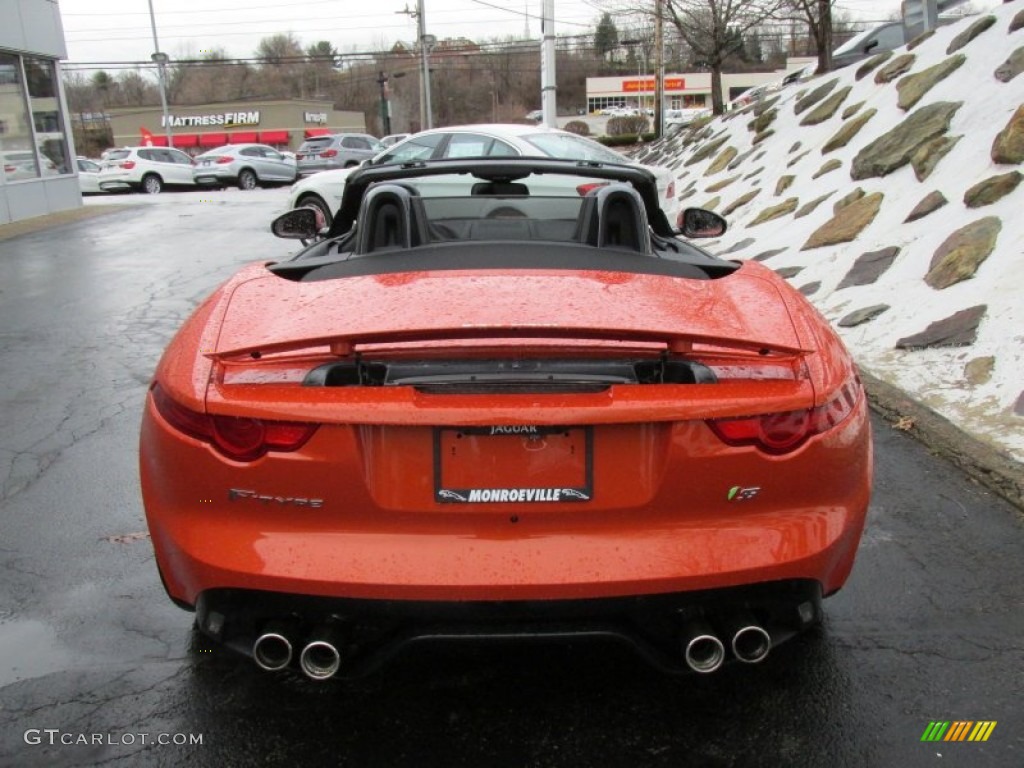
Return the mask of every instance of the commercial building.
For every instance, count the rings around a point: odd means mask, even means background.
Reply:
[[[653,107],[655,95],[655,78],[651,75],[633,75],[635,76],[587,77],[587,110],[590,114],[609,107]],[[681,74],[665,74],[665,109],[711,109],[711,72],[694,72]],[[785,71],[767,72],[726,73],[722,75],[723,98],[727,103],[749,88],[777,81],[793,68],[792,64]]]
[[[67,108],[62,86],[59,60],[67,56],[58,3],[48,0],[1,0],[0,5],[0,154],[3,167],[0,176],[0,224],[81,206],[81,197],[73,161],[74,149],[66,119]]]
[[[194,155],[225,144],[257,142],[270,145],[280,150],[296,150],[305,139],[315,136],[346,132],[366,132],[364,112],[335,110],[332,102],[313,100],[270,100],[261,102],[217,103],[187,106],[170,106],[168,112],[169,131],[161,107],[142,107],[110,109],[108,113],[115,146],[135,146],[150,142],[156,146],[167,146],[169,133],[171,145]]]

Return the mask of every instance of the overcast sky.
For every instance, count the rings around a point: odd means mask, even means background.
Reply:
[[[305,46],[326,39],[341,51],[378,50],[399,40],[410,41],[416,38],[416,21],[400,12],[407,6],[415,10],[417,0],[293,0],[152,0],[161,50],[176,58],[195,56],[214,48],[222,48],[232,57],[251,57],[260,39],[278,33],[291,31]],[[115,62],[148,60],[153,49],[148,0],[59,0],[70,62]],[[530,37],[539,38],[542,0],[425,0],[427,32],[440,38],[464,36],[478,41],[507,36],[522,40],[528,24]],[[591,32],[604,9],[641,5],[646,0],[555,0],[555,32],[560,35]],[[837,9],[884,19],[899,10],[899,0],[836,0]]]

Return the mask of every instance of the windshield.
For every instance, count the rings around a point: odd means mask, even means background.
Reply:
[[[536,147],[544,154],[551,157],[562,159],[595,161],[607,163],[628,164],[629,160],[623,156],[607,148],[595,141],[572,134],[548,133],[538,133],[521,136],[529,143]]]
[[[126,158],[130,156],[130,150],[115,150],[110,152],[107,156],[107,160],[111,160],[113,161],[120,160]]]
[[[896,24],[873,27],[855,36],[833,51],[833,56],[859,51],[867,40],[874,36],[880,36],[886,33],[886,37],[893,34],[890,30],[891,29],[902,38],[902,29]],[[898,43],[891,47],[898,47]]]
[[[429,159],[437,146],[444,137],[442,133],[413,136],[388,148],[387,152],[375,156],[372,160],[373,165],[403,163]]]

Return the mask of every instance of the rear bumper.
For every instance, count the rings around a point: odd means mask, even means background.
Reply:
[[[126,180],[101,180],[98,185],[101,191],[114,191],[130,189],[138,187],[140,183]]]
[[[193,179],[196,185],[203,186],[233,184],[237,182],[237,177],[234,173],[226,172],[219,173],[214,171],[204,172],[200,174],[194,174]]]
[[[428,533],[411,523],[408,530],[365,532],[287,530],[263,510],[250,508],[231,521],[218,517],[204,524],[194,515],[172,521],[149,518],[157,558],[173,598],[194,605],[200,593],[212,588],[236,588],[340,598],[426,600],[539,600],[633,596],[711,589],[790,579],[812,579],[828,594],[841,586],[851,567],[863,525],[861,516],[838,510],[792,510],[783,514],[757,515],[719,527],[682,523],[657,530],[625,530],[618,526],[544,531],[519,522],[519,532],[500,538],[474,532],[468,525]],[[288,508],[288,517],[316,517],[317,509]]]

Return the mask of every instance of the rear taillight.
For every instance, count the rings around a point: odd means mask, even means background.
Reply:
[[[860,388],[859,383],[851,378],[829,402],[817,408],[760,415],[751,417],[715,419],[707,420],[707,424],[718,437],[728,445],[739,446],[752,445],[769,454],[783,454],[796,449],[812,436],[823,433],[837,426],[848,417],[856,405]]]
[[[120,163],[120,167],[127,170],[130,170],[134,168],[136,164],[135,161],[128,160]]]
[[[665,196],[666,199],[673,199],[675,195],[675,180],[670,181],[666,189]]]
[[[220,156],[216,158],[216,164],[228,164],[232,162],[233,158],[229,156]]]
[[[334,149],[328,149],[321,152],[320,154],[322,157],[329,158],[337,156],[338,152]]]
[[[319,425],[296,422],[272,421],[250,418],[203,414],[189,409],[170,398],[158,384],[152,390],[154,405],[162,417],[177,430],[194,438],[212,445],[225,456],[236,461],[252,461],[261,457],[269,451],[292,452],[301,448],[315,432]]]
[[[578,185],[576,188],[577,193],[582,197],[587,195],[591,191],[600,187],[607,186],[609,182],[591,182]]]

